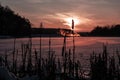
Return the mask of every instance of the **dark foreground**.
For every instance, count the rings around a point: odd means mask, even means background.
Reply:
[[[54,51],[52,50],[51,49],[51,40],[49,40],[49,45],[48,43],[49,49],[47,54],[44,58],[41,54],[44,54],[42,53],[41,52],[41,43],[40,45],[40,49],[38,50],[34,49],[33,51],[32,48],[32,43],[31,39],[30,39],[27,44],[21,44],[21,49],[19,52],[17,48],[16,50],[15,44],[16,45],[14,40],[14,47],[12,51],[10,52],[5,51],[5,54],[2,56],[0,56],[0,79],[3,80],[120,80],[120,55],[119,50],[116,49],[116,52],[112,54],[114,55],[112,56],[111,57],[107,51],[107,48],[104,44],[103,47],[103,52],[97,55],[95,52],[88,58],[90,63],[89,71],[87,72],[85,72],[85,71],[81,65],[82,65],[80,60],[76,60],[74,54],[74,48],[73,50],[69,49],[69,51],[66,51],[65,40],[64,38],[64,44],[62,50],[61,56],[59,57],[56,56]]]

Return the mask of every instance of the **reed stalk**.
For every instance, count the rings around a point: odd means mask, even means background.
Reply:
[[[14,38],[13,49],[13,53],[12,51],[13,56],[12,67],[12,72],[15,73],[15,58],[16,46],[16,38]]]

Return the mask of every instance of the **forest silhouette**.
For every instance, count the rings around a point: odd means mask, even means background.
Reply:
[[[109,36],[120,37],[120,33],[119,35],[120,31],[120,24],[115,25],[109,26],[110,25],[106,26],[98,26],[93,29],[89,34],[91,36]]]
[[[30,34],[31,26],[31,24],[29,20],[24,17],[22,17],[18,14],[17,14],[7,6],[5,7],[4,8],[1,4],[0,7],[0,35],[4,35],[17,36],[15,37],[20,36],[25,36]]]

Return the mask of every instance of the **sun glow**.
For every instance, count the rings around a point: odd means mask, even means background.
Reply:
[[[72,20],[74,20],[74,24],[75,26],[80,24],[81,22],[81,20],[77,18],[65,18],[64,21],[66,22],[63,24],[71,27],[72,23]]]

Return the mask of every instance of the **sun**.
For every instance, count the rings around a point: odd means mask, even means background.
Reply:
[[[63,24],[69,26],[70,28],[72,24],[72,20],[74,20],[74,26],[78,25],[82,22],[81,21],[79,18],[75,18],[69,17],[70,18],[65,18],[64,21],[66,22]]]

